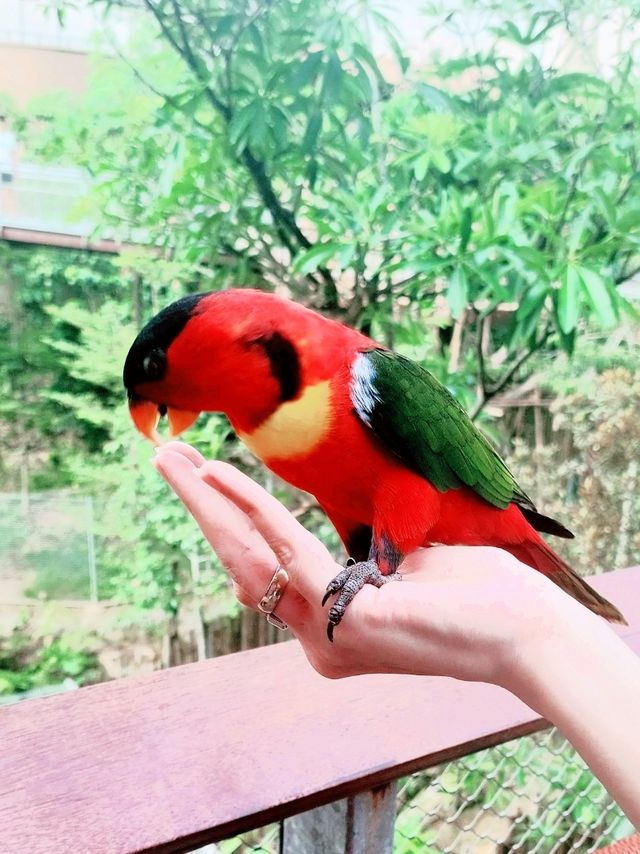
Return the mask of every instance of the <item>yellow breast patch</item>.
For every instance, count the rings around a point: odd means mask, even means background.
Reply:
[[[239,433],[240,437],[251,450],[263,460],[287,459],[308,454],[321,442],[328,432],[331,422],[331,407],[329,382],[325,381],[306,388],[300,398],[281,404],[275,412],[252,433]]]

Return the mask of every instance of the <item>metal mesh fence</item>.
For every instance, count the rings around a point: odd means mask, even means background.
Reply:
[[[97,599],[98,594],[93,525],[93,503],[91,498],[61,493],[37,493],[33,494],[0,494],[0,596],[3,602],[18,600],[25,596],[61,599]]]
[[[633,833],[633,827],[567,741],[554,728],[544,732],[512,741],[412,775],[399,781],[393,847],[394,854],[588,854]],[[281,836],[279,824],[273,824],[198,850],[210,854],[279,854]],[[308,854],[320,854],[321,848]]]
[[[405,778],[399,788],[394,845],[395,854],[515,854],[587,854],[633,831],[632,826],[567,741],[553,728],[542,733],[512,741]]]

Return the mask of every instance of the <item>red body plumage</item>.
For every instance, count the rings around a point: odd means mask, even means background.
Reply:
[[[192,324],[198,326],[187,339],[175,339],[170,356],[181,365],[187,360],[197,366],[207,398],[194,401],[191,389],[183,402],[177,396],[175,403],[190,408],[210,409],[217,388],[225,399],[216,406],[226,412],[237,432],[247,435],[262,424],[276,405],[276,385],[261,354],[239,349],[238,336],[241,329],[243,338],[261,335],[271,327],[295,343],[300,362],[303,388],[329,380],[330,429],[319,443],[302,456],[262,458],[277,475],[315,496],[346,543],[355,525],[372,526],[375,540],[382,532],[402,555],[431,543],[499,546],[513,551],[526,544],[527,563],[549,573],[554,568],[545,551],[537,554],[541,538],[513,503],[503,511],[487,503],[466,486],[441,493],[427,481],[410,470],[375,438],[355,414],[349,388],[351,367],[358,352],[379,345],[357,331],[327,319],[296,304],[254,291],[236,291],[227,308],[217,294],[209,298],[217,302],[215,311],[207,311],[206,298]],[[203,359],[193,348],[193,340],[205,341],[217,340],[217,360]]]

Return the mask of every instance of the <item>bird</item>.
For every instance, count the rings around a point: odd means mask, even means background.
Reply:
[[[359,331],[276,294],[248,287],[189,294],[164,308],[146,323],[130,347],[122,373],[131,417],[138,431],[153,442],[161,441],[156,429],[160,417],[167,415],[171,436],[181,435],[204,412],[224,412],[237,435],[268,468],[294,486],[313,495],[334,526],[351,558],[327,587],[322,605],[335,596],[328,613],[327,634],[330,642],[350,603],[366,583],[378,587],[402,577],[398,569],[404,557],[418,548],[436,545],[490,545],[506,550],[523,563],[541,572],[590,610],[613,622],[626,623],[620,611],[589,585],[542,539],[542,533],[570,539],[574,535],[561,523],[539,512],[496,450],[453,395],[426,368],[384,346]]]

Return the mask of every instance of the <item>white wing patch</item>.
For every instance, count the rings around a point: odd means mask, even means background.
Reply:
[[[375,387],[376,371],[374,366],[364,353],[360,353],[352,364],[350,390],[351,398],[358,416],[369,426],[371,426],[371,416],[380,399]]]

